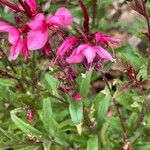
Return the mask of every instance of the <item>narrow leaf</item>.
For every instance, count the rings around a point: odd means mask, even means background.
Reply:
[[[122,131],[121,125],[119,119],[115,117],[110,117],[112,118],[107,118],[108,125],[109,124],[113,126],[113,127],[119,131]]]
[[[91,137],[87,142],[87,146],[86,150],[98,150],[99,149],[98,146],[99,148],[98,143],[98,139],[97,135],[95,135],[91,136]]]
[[[13,80],[7,79],[0,79],[0,86],[11,87],[15,86],[15,82]]]
[[[69,106],[70,115],[71,115],[72,122],[76,125],[82,122],[83,118],[83,104],[80,100],[80,102],[73,101],[70,101]]]
[[[28,133],[32,133],[33,135],[40,136],[44,134],[30,125],[31,124],[26,123],[22,120],[16,116],[16,113],[21,112],[21,110],[19,107],[18,109],[12,110],[11,113],[11,117],[12,121],[16,124],[16,126],[24,132],[28,134]]]
[[[97,113],[97,118],[99,126],[101,127],[104,122],[104,118],[106,113],[107,113],[109,106],[110,102],[108,97],[106,95],[99,103]]]
[[[83,97],[86,97],[87,96],[89,91],[91,78],[92,72],[93,71],[88,71],[87,73],[86,71],[85,78],[82,78],[82,80],[80,84],[80,92]]]
[[[43,100],[43,121],[45,129],[49,132],[48,133],[52,135],[53,136],[54,136],[56,128],[56,121],[54,119],[52,109],[50,98],[47,98]]]
[[[50,92],[54,95],[58,95],[58,90],[57,92],[58,86],[59,81],[51,75],[47,73],[44,78],[44,83],[45,89],[46,87],[48,91],[49,89],[49,93]]]

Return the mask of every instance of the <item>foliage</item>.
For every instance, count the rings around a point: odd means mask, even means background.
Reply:
[[[62,43],[62,39],[53,34],[51,38],[53,47],[49,56],[39,50],[30,52],[30,58],[25,61],[21,54],[15,61],[10,61],[8,52],[9,46],[6,33],[0,33],[1,37],[0,54],[0,137],[0,150],[5,150],[9,149],[18,150],[24,150],[28,149],[35,150],[62,150],[66,149],[71,150],[118,150],[122,149],[127,150],[150,150],[150,113],[149,108],[150,104],[149,99],[149,77],[150,71],[149,52],[147,55],[147,50],[150,43],[149,39],[150,35],[147,30],[147,22],[141,15],[145,16],[142,11],[134,7],[136,14],[129,22],[121,19],[121,14],[127,13],[129,15],[133,13],[131,2],[126,0],[122,2],[115,0],[83,0],[90,16],[90,34],[98,31],[114,35],[122,40],[121,44],[112,45],[107,50],[115,49],[116,62],[107,62],[98,70],[79,64],[74,65],[76,75],[71,74],[74,70],[66,70],[66,66],[61,68],[61,64],[52,66],[55,60],[52,60],[53,54],[58,47]],[[60,7],[67,7],[72,13],[75,19],[73,25],[68,29],[61,28],[66,36],[79,35],[83,33],[76,27],[80,27],[83,31],[87,16],[83,16],[82,11],[85,11],[83,6],[76,0],[52,0],[48,1],[44,0],[38,0],[39,7],[47,14],[53,14]],[[0,0],[0,19],[17,26],[14,17],[18,15],[5,7]],[[147,10],[147,16],[150,11],[150,5],[149,1],[139,0],[133,0],[132,2],[143,1]],[[100,85],[104,85],[102,89],[94,89],[94,85],[96,81],[100,81]],[[120,73],[120,76],[111,77],[114,70]],[[73,75],[70,84],[68,74]],[[140,41],[139,45],[134,46],[139,39]],[[71,87],[75,87],[76,91],[72,91]],[[132,36],[137,39],[130,41]],[[127,9],[125,10],[122,8],[124,5]],[[11,1],[17,3],[19,1]]]

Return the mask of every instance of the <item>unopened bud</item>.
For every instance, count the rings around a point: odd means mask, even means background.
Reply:
[[[74,93],[72,96],[72,98],[76,101],[81,101],[82,100],[82,96],[78,93]]]

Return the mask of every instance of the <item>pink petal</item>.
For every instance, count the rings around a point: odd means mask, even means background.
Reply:
[[[78,63],[82,62],[82,61],[84,57],[82,54],[76,54],[74,53],[70,55],[66,60],[67,62],[71,64],[74,63]]]
[[[38,14],[29,22],[26,24],[33,30],[38,30],[41,29],[39,30],[43,29],[43,30],[47,28],[45,16],[41,13]]]
[[[27,4],[29,5],[32,12],[36,12],[37,7],[37,3],[36,0],[26,0]]]
[[[60,8],[56,11],[55,15],[50,17],[47,19],[47,23],[50,24],[58,26],[67,26],[71,25],[73,21],[73,17],[71,13],[67,8],[63,7],[61,8]]]
[[[91,63],[95,57],[96,55],[95,49],[94,49],[90,46],[87,44],[83,44],[79,46],[78,46],[76,50],[74,50],[74,51],[71,55],[71,56],[67,58],[67,62],[70,63],[79,63],[83,60],[84,56],[85,56],[89,64],[90,63]]]
[[[8,32],[9,34],[9,35],[8,39],[11,44],[17,43],[16,42],[18,39],[20,35],[19,31],[13,26],[9,24],[2,21],[0,21],[0,32]]]
[[[70,37],[66,39],[61,45],[58,49],[56,53],[57,57],[58,55],[62,57],[68,50],[70,47],[71,49],[71,46],[78,40],[74,37]]]
[[[108,43],[109,42],[114,43],[118,43],[122,40],[115,38],[114,38],[110,36],[104,34],[100,32],[97,32],[95,35],[95,39],[97,43],[102,42]]]
[[[21,51],[23,47],[23,43],[21,39],[18,39],[18,40],[14,46],[13,44],[10,50],[10,52],[9,59],[11,60],[15,60],[21,52]]]
[[[117,43],[121,42],[121,40],[116,38],[111,37],[107,37],[107,40],[112,43]]]
[[[26,61],[30,56],[29,53],[27,46],[27,40],[26,37],[23,41],[23,45],[22,52],[24,56],[24,60]]]
[[[95,59],[96,54],[95,50],[90,46],[89,46],[83,51],[83,55],[87,58],[88,63],[94,62],[93,61],[94,57]]]
[[[96,52],[102,59],[107,60],[114,61],[114,60],[110,54],[111,53],[109,53],[104,49],[101,47],[96,46],[95,49]]]
[[[83,44],[79,46],[78,46],[76,50],[77,55],[78,54],[82,52],[90,46],[87,44]]]
[[[32,30],[28,33],[27,38],[27,46],[29,50],[36,50],[41,48],[46,44],[48,37],[48,30],[43,30],[45,31],[39,30]]]

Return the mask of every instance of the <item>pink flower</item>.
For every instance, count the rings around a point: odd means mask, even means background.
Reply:
[[[71,47],[77,40],[75,37],[69,37],[61,44],[56,53],[57,56],[61,56],[62,57]]]
[[[7,32],[8,34],[8,39],[11,45],[9,58],[12,60],[15,60],[21,52],[23,45],[23,41],[20,35],[20,31],[18,29],[11,25],[2,21],[0,21],[0,32]]]
[[[23,2],[26,7],[25,3],[27,3],[27,6],[28,4],[30,11],[31,9],[32,14],[35,14],[37,10],[37,4],[36,0],[26,0]],[[23,7],[19,4],[19,7],[20,9],[25,11]]]
[[[98,33],[95,33],[95,38],[97,45],[99,43],[103,43],[108,45],[108,42],[113,43],[119,43],[120,41],[120,39],[114,38],[104,34],[100,32],[96,32]]]
[[[72,63],[78,63],[82,62],[84,58],[86,58],[88,63],[92,63],[93,62],[95,57],[96,57],[97,54],[101,59],[106,60],[114,61],[114,60],[110,54],[104,49],[102,47],[96,46],[92,46],[87,44],[83,44],[83,45],[78,46],[73,52],[66,60],[67,62],[71,64]]]
[[[36,50],[42,48],[46,43],[48,39],[48,27],[47,25],[45,16],[41,13],[38,14],[28,23],[27,24],[30,28],[31,29],[29,33],[28,31],[27,38],[27,46],[29,50]]]
[[[59,26],[68,26],[72,24],[73,20],[73,19],[72,15],[70,11],[64,7],[61,7],[63,8],[59,8],[56,12],[55,15],[48,18],[47,21],[49,24]]]
[[[64,8],[59,8],[54,16],[51,17],[47,19],[45,17],[42,13],[37,14],[29,23],[27,23],[31,30],[28,34],[27,37],[27,43],[28,49],[32,50],[36,50],[42,48],[46,43],[48,39],[48,27],[51,26],[55,25],[56,26],[67,26],[71,24],[72,23],[71,18],[72,18],[71,14],[68,9]],[[64,13],[63,11],[64,9]]]

